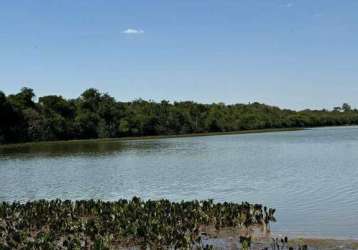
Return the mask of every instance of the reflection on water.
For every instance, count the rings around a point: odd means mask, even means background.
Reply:
[[[172,200],[213,198],[218,201],[245,201],[263,203],[278,209],[277,215],[279,222],[274,226],[274,230],[295,233],[305,232],[316,235],[352,237],[358,237],[358,127],[346,127],[342,128],[322,128],[303,131],[187,138],[158,139],[137,141],[123,141],[115,140],[55,143],[25,144],[0,149],[0,199],[5,201],[61,198],[66,199],[98,199],[115,200],[121,198],[130,198],[135,195],[148,199],[167,198]]]
[[[12,145],[0,148],[0,156],[7,156],[16,157],[25,156],[30,157],[49,156],[61,156],[66,155],[85,154],[89,154],[93,153],[98,154],[106,154],[118,151],[120,151],[123,145],[118,141],[104,140],[100,141],[94,140],[92,141],[84,141],[62,142],[52,142],[48,143],[44,142],[31,144],[26,144]]]

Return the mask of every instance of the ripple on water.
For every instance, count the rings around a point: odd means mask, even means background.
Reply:
[[[291,132],[166,139],[123,142],[117,141],[103,143],[99,141],[82,143],[30,146],[0,152],[0,201],[6,201],[51,198],[87,199],[92,198],[110,200],[129,198],[134,195],[146,198],[168,198],[173,200],[202,199],[214,198],[219,201],[245,201],[263,203],[271,207],[276,207],[278,222],[273,229],[295,232],[313,232],[321,235],[334,236],[358,236],[358,146],[358,127],[344,127],[342,128],[324,128]]]

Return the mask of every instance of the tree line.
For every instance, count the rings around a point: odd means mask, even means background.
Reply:
[[[6,96],[3,92],[0,91],[0,144],[37,141],[122,137],[131,136],[166,135],[214,132],[225,132],[258,129],[308,127],[346,125],[358,125],[358,109],[353,109],[346,103],[340,107],[336,107],[331,110],[310,110],[296,111],[280,108],[259,103],[226,105],[222,103],[202,104],[190,101],[176,102],[163,101],[159,102],[147,101],[141,99],[129,102],[121,102],[117,101],[107,93],[102,93],[93,88],[85,90],[77,99],[66,99],[59,95],[40,96],[36,102],[33,88],[22,88],[19,93]]]

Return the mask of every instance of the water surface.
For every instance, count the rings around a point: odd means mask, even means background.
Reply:
[[[303,131],[182,138],[160,139],[129,141],[97,141],[62,143],[47,143],[27,145],[0,149],[0,201],[22,201],[40,199],[92,199],[115,200],[121,198],[130,198],[135,195],[147,199],[167,198],[171,200],[212,199],[219,201],[246,201],[266,204],[277,209],[278,222],[273,227],[275,231],[330,237],[351,237],[358,238],[358,127],[343,127],[339,128],[321,128]]]

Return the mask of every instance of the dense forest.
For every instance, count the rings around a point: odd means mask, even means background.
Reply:
[[[213,132],[223,132],[255,129],[305,127],[344,125],[358,124],[358,109],[353,109],[346,103],[330,111],[326,110],[312,110],[294,111],[258,103],[226,105],[221,103],[207,104],[201,104],[189,101],[172,103],[168,101],[155,102],[153,101],[137,100],[129,102],[119,102],[109,95],[94,89],[89,89],[83,92],[81,96],[76,99],[66,99],[60,96],[52,95],[40,97],[35,102],[35,95],[33,90],[29,88],[23,88],[19,93],[7,96],[0,90],[0,144],[33,141],[123,137],[127,136],[164,135]]]

